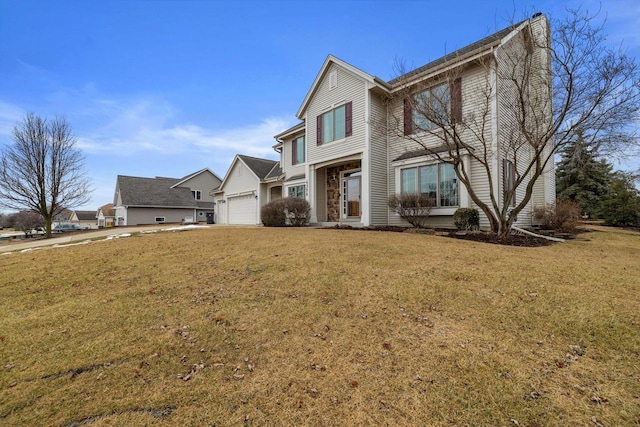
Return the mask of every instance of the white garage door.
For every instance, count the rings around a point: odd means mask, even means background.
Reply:
[[[228,199],[228,224],[248,224],[255,225],[257,220],[257,199],[252,194],[247,196],[241,196]]]

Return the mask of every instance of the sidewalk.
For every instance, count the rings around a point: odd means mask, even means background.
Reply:
[[[15,252],[34,248],[57,245],[61,245],[103,237],[107,237],[111,235],[118,235],[128,233],[134,233],[144,231],[162,230],[175,227],[169,224],[163,224],[161,225],[138,226],[126,227],[119,227],[66,234],[54,234],[52,238],[48,239],[28,239],[18,242],[7,244],[3,241],[0,241],[0,254],[10,252]]]

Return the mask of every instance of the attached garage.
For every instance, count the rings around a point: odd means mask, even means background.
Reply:
[[[247,195],[243,196],[231,197],[227,199],[228,211],[228,224],[238,224],[253,225],[257,224],[257,211],[258,199],[253,195]]]

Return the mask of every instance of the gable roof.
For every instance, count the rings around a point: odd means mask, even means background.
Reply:
[[[238,158],[242,160],[245,165],[261,180],[264,180],[269,174],[272,170],[279,162],[272,160],[258,158],[242,155],[238,155]]]
[[[98,216],[101,211],[104,217],[109,217],[115,216],[115,209],[113,204],[109,203],[102,206],[98,209]]]
[[[369,74],[342,60],[329,54],[326,59],[307,94],[295,116],[302,120],[305,111],[311,99],[317,90],[319,85],[331,64],[336,64],[358,76],[364,80],[369,82],[386,90],[388,90],[388,86],[386,82],[375,76]]]
[[[237,162],[242,162],[258,180],[258,181],[263,182],[266,180],[275,180],[282,175],[282,171],[280,167],[280,162],[272,160],[237,154],[234,158],[220,186],[212,190],[212,192],[221,193],[226,183],[231,175],[231,172]]]
[[[277,180],[283,173],[283,171],[281,167],[280,162],[276,162],[272,169],[265,178],[265,180]]]
[[[222,180],[218,175],[213,172],[208,168],[205,168],[186,176],[182,178],[175,184],[171,187],[175,187],[179,186],[185,182],[203,173],[208,172],[221,182]]]
[[[179,187],[171,188],[181,180],[173,178],[147,178],[117,175],[117,189],[120,193],[122,205],[127,206],[171,207],[181,207],[196,208],[198,205],[192,194],[190,189],[186,187]]]
[[[79,210],[75,210],[74,212],[79,221],[82,221],[95,220],[96,216],[96,212],[94,211]]]

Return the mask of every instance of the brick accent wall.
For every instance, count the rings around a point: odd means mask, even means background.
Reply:
[[[329,222],[339,222],[341,218],[341,187],[340,172],[347,170],[361,169],[361,161],[354,161],[352,162],[332,167],[327,167],[326,172],[327,180],[326,184],[327,190],[327,216]],[[335,181],[333,178],[335,176]]]

